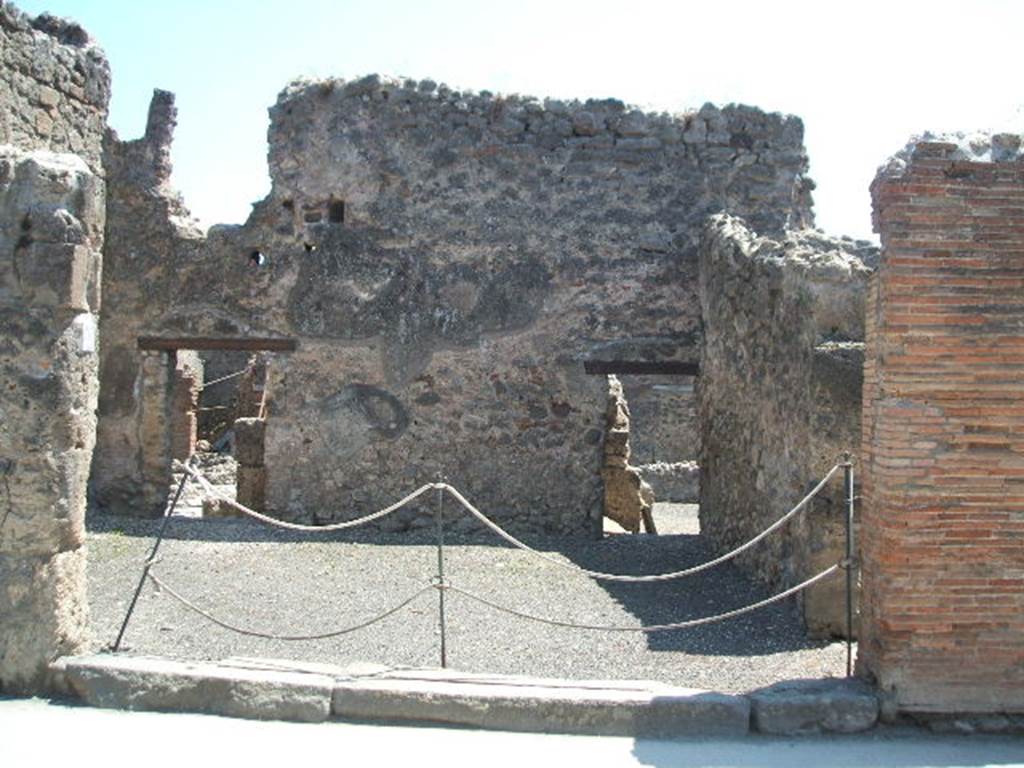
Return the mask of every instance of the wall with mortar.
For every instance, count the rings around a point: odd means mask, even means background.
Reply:
[[[158,91],[154,94],[143,138],[122,142],[109,130],[104,143],[104,163],[108,179],[104,289],[101,325],[104,337],[101,352],[97,437],[91,480],[92,495],[98,506],[141,516],[161,510],[171,481],[171,441],[173,374],[177,364],[176,355],[154,351],[140,352],[136,341],[141,330],[161,331],[157,324],[145,325],[148,317],[161,317],[165,309],[188,303],[189,297],[174,294],[185,287],[177,281],[184,268],[198,260],[205,238],[170,185],[170,148],[176,114],[172,94]],[[207,334],[237,331],[235,324],[218,325],[216,309],[205,309]],[[209,277],[221,282],[225,276]]]
[[[110,71],[105,55],[84,30],[75,23],[45,14],[32,18],[19,11],[11,3],[0,1],[0,144],[74,154],[82,158],[94,173],[101,174],[101,150],[110,91]]]
[[[94,442],[98,360],[96,336],[104,213],[104,184],[96,172],[102,127],[105,122],[109,80],[103,54],[77,26],[47,17],[30,19],[6,4],[0,4],[0,253],[0,473],[0,691],[9,692],[39,691],[54,684],[47,666],[55,657],[78,650],[86,640],[87,610],[85,582],[84,523],[88,470]],[[51,150],[82,152],[81,156]]]
[[[864,243],[826,237],[817,232],[796,232],[779,239],[758,237],[741,220],[723,215],[709,220],[701,247],[700,289],[704,329],[698,396],[702,434],[700,456],[700,528],[722,552],[748,541],[790,510],[837,462],[842,451],[855,451],[859,443],[862,345],[854,341],[863,333],[863,302],[873,251]],[[841,474],[809,509],[738,558],[741,566],[775,589],[787,588],[837,562],[843,556],[845,507]],[[803,610],[808,628],[818,635],[842,634],[845,629],[844,579],[837,576],[806,591]]]
[[[858,662],[902,710],[940,712],[1024,712],[1024,366],[1024,177],[1018,136],[999,135],[961,147],[956,142],[930,141],[913,145],[884,168],[872,186],[877,226],[884,253],[868,306],[868,341],[864,396],[864,453],[867,475],[863,516],[864,624]]]
[[[374,508],[443,473],[481,507],[519,529],[567,533],[598,529],[606,379],[583,374],[585,359],[694,360],[699,340],[696,253],[700,222],[711,212],[732,209],[769,233],[809,222],[811,215],[800,121],[746,107],[706,108],[685,116],[643,114],[613,100],[578,103],[456,92],[432,83],[372,78],[355,81],[301,82],[287,87],[271,111],[269,164],[274,187],[243,226],[215,227],[205,239],[189,227],[160,169],[173,120],[168,99],[159,93],[146,138],[108,145],[110,185],[106,287],[103,391],[96,480],[99,500],[111,508],[129,509],[140,485],[136,337],[141,334],[273,335],[298,338],[297,352],[276,355],[270,366],[266,444],[267,502],[275,513],[298,519],[335,520]],[[258,268],[249,257],[258,250],[267,260]]]
[[[640,465],[661,462],[676,462],[695,460],[699,450],[700,430],[697,422],[696,405],[694,394],[695,380],[693,376],[654,374],[619,374],[625,397],[629,404],[632,421],[631,438],[633,445],[633,462]]]

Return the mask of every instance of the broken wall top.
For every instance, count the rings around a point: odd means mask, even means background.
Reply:
[[[880,166],[870,187],[873,201],[872,225],[880,235],[884,246],[888,237],[902,230],[898,224],[909,207],[928,196],[936,197],[942,210],[936,209],[935,215],[946,214],[956,207],[959,194],[956,188],[941,188],[951,179],[984,179],[994,184],[1015,184],[1024,174],[1024,148],[1021,135],[1014,133],[973,133],[936,134],[929,133],[913,137],[906,146]],[[883,215],[894,219],[885,227],[879,226]]]
[[[391,228],[404,218],[410,226],[399,233],[415,231],[416,206],[426,194],[452,202],[448,214],[455,220],[482,220],[499,230],[506,221],[519,230],[518,215],[529,209],[530,218],[555,221],[566,230],[617,194],[618,217],[602,216],[588,223],[599,228],[633,225],[655,250],[670,243],[675,231],[689,224],[689,214],[706,215],[724,209],[742,213],[758,231],[772,232],[813,222],[802,123],[797,117],[768,114],[749,106],[705,107],[682,116],[645,113],[612,99],[581,102],[454,91],[430,81],[396,80],[373,75],[357,80],[296,81],[283,91],[271,112],[269,163],[276,197],[294,200],[297,223],[308,223],[307,213],[342,199],[352,220]],[[654,218],[664,223],[653,228],[631,220],[630,211],[649,201],[659,204]],[[583,186],[572,206],[558,207],[552,194]],[[503,192],[511,181],[520,197]],[[686,244],[695,250],[696,236]]]
[[[1021,135],[1014,133],[990,133],[984,132],[962,133],[927,133],[912,137],[905,146],[879,166],[872,184],[872,189],[884,181],[900,179],[912,172],[912,167],[918,160],[939,159],[967,163],[1015,163],[1024,160]]]
[[[0,0],[0,144],[11,144],[23,149],[40,149],[77,154],[87,162],[94,173],[101,173],[102,142],[105,130],[110,91],[110,69],[103,51],[80,26],[73,22],[45,14],[32,18],[8,3]]]

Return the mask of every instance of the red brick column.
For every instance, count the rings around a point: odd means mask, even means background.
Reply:
[[[1024,712],[1024,164],[954,161],[952,144],[920,143],[906,169],[899,176],[880,176],[872,187],[877,225],[884,251],[868,306],[863,428],[864,496],[862,520],[863,598],[859,669],[872,674],[903,711],[944,712]]]
[[[197,413],[199,397],[202,386],[202,370],[183,365],[179,362],[174,371],[170,424],[171,434],[171,455],[173,459],[186,460],[195,452],[197,440],[198,422]]]

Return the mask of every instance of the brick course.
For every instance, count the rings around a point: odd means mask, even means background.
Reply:
[[[868,298],[863,430],[864,498],[862,514],[863,596],[859,669],[874,676],[902,711],[965,712],[1024,711],[1024,237],[1024,164],[960,161],[954,143],[920,143],[900,175],[881,175],[872,186],[876,226],[882,238],[883,256]]]

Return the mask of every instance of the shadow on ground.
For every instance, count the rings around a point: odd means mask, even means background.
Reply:
[[[633,584],[602,581],[595,582],[643,626],[669,624],[724,613],[765,599],[769,592],[728,563],[701,573],[671,581]],[[823,647],[826,643],[809,640],[803,630],[795,599],[791,598],[742,616],[685,629],[654,632],[644,635],[648,649],[657,652],[678,652],[715,656],[758,656]],[[664,535],[616,535],[594,540],[560,537],[523,537],[526,544],[544,552],[560,555],[576,565],[589,570],[620,574],[645,575],[686,569],[716,556],[703,536],[692,534]],[[245,519],[202,519],[173,517],[164,532],[170,541],[283,543],[312,541],[329,542],[350,542],[384,547],[429,546],[436,544],[436,531],[428,527],[401,533],[386,533],[365,528],[313,534],[276,529]],[[137,537],[154,537],[162,520],[120,517],[94,513],[88,517],[89,532]],[[511,546],[487,531],[471,534],[448,531],[445,535],[446,544],[459,547],[488,547],[507,550]],[[587,578],[566,572],[565,578]]]
[[[703,572],[671,581],[632,584],[599,580],[601,587],[644,626],[671,624],[728,612],[770,597],[764,587],[744,575],[733,564],[725,563]],[[685,629],[647,633],[647,646],[654,651],[679,651],[693,654],[756,656],[797,650],[819,648],[827,644],[806,638],[794,597],[741,616]],[[571,560],[587,570],[638,575],[663,573],[685,569],[713,559],[716,555],[705,538],[699,535],[676,534],[653,536],[640,535],[607,537],[601,542],[559,550]]]

